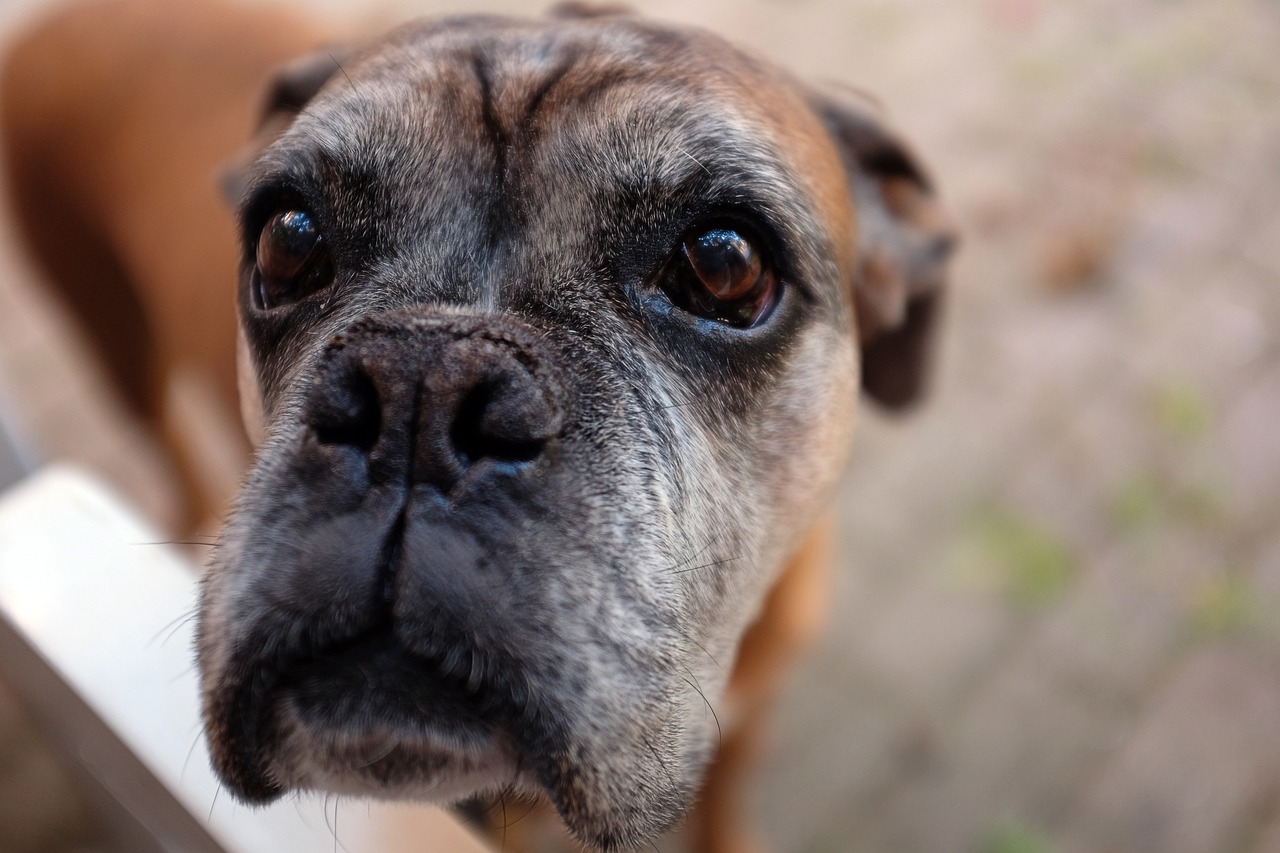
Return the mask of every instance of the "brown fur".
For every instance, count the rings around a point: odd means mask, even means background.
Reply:
[[[222,511],[238,476],[208,477],[199,458],[209,450],[195,445],[173,400],[175,383],[191,380],[234,423],[238,400],[235,370],[235,309],[230,288],[237,260],[234,220],[218,188],[218,176],[250,136],[259,118],[265,78],[281,63],[320,44],[320,35],[294,16],[260,7],[226,8],[216,5],[125,0],[79,5],[54,16],[17,41],[6,59],[0,99],[6,177],[19,229],[31,253],[91,341],[123,397],[169,447],[189,502],[181,516],[190,526]],[[229,453],[247,465],[249,451],[242,435],[231,432]]]

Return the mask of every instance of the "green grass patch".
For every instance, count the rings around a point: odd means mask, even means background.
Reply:
[[[1110,514],[1117,528],[1127,533],[1137,532],[1158,527],[1164,522],[1167,513],[1166,498],[1164,491],[1154,477],[1146,474],[1138,474],[1122,484],[1111,502]]]
[[[1211,428],[1213,419],[1211,406],[1202,392],[1191,383],[1179,379],[1166,383],[1156,391],[1153,400],[1153,411],[1158,428],[1166,437],[1183,442],[1191,442],[1201,439],[1207,435]]]
[[[1036,521],[1003,508],[987,508],[976,515],[975,532],[983,563],[998,586],[1017,604],[1028,607],[1039,607],[1054,601],[1067,589],[1077,573],[1076,561],[1071,549],[1065,540]]]
[[[1109,514],[1116,531],[1128,535],[1153,536],[1174,526],[1192,526],[1202,529],[1215,529],[1222,524],[1228,513],[1225,499],[1218,491],[1202,483],[1185,483],[1152,471],[1137,473],[1120,485],[1108,504]]]
[[[1227,571],[1205,585],[1193,601],[1191,618],[1193,628],[1199,637],[1207,639],[1244,634],[1260,627],[1263,615],[1257,592],[1247,578],[1237,571]]]
[[[1055,853],[1056,848],[1039,829],[1020,821],[1007,820],[1001,822],[990,830],[979,849],[983,853]]]

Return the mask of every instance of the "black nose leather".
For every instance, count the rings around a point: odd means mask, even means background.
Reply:
[[[410,312],[391,312],[362,320],[330,342],[320,360],[307,404],[306,419],[321,444],[356,448],[369,458],[371,478],[405,478],[449,491],[469,472],[480,477],[539,459],[564,426],[563,385],[549,355],[531,331],[505,319],[480,317],[423,317]]]

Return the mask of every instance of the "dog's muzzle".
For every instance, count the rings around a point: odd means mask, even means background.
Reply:
[[[626,387],[600,376],[596,364],[575,356],[574,344],[510,316],[439,313],[413,308],[364,317],[326,343],[314,359],[260,456],[206,577],[199,630],[206,725],[214,766],[240,800],[265,803],[292,789],[315,789],[447,801],[508,788],[544,792],[578,835],[602,846],[654,833],[677,819],[710,741],[684,750],[671,712],[681,701],[679,583],[667,542],[669,505],[637,413],[627,410]]]
[[[430,485],[447,496],[461,485],[468,488],[534,462],[548,452],[565,425],[563,384],[546,351],[533,335],[515,324],[482,317],[430,317],[399,310],[364,319],[330,342],[323,353],[307,400],[304,418],[320,444],[354,449],[366,457],[371,482],[402,480],[407,486]]]
[[[207,712],[216,763],[241,797],[264,802],[292,783],[287,766],[277,764],[299,732],[333,732],[329,753],[352,752],[338,763],[378,788],[420,771],[436,757],[408,759],[379,744],[409,742],[471,744],[464,752],[475,754],[500,731],[525,731],[529,674],[521,639],[546,629],[522,624],[523,603],[538,593],[536,582],[512,583],[521,532],[556,478],[561,437],[569,418],[565,380],[533,330],[514,321],[484,316],[432,315],[406,309],[363,318],[326,344],[300,397],[299,431],[277,454],[267,502],[274,510],[240,535],[246,553],[259,555],[238,565],[238,623],[248,636],[233,647],[220,676],[213,680]],[[376,763],[363,756],[371,749],[388,755]],[[383,722],[361,734],[360,720]]]

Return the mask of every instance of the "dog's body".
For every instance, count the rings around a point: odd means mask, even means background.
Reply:
[[[256,129],[265,82],[280,64],[321,44],[321,36],[295,17],[261,8],[228,10],[217,4],[185,3],[167,10],[151,0],[80,4],[46,22],[8,50],[0,97],[7,182],[17,225],[33,255],[81,323],[125,400],[169,445],[188,505],[174,515],[188,526],[222,512],[239,475],[206,471],[208,451],[192,432],[219,424],[189,424],[212,407],[239,420],[235,364],[236,316],[226,285],[237,259],[234,221],[217,186],[217,177]],[[241,431],[219,455],[248,461],[248,446]],[[191,384],[209,404],[183,411],[183,383]]]
[[[286,69],[270,96],[260,152],[233,179],[241,214],[240,393],[258,456],[205,580],[198,633],[207,729],[215,767],[239,798],[263,803],[294,787],[450,801],[506,792],[549,800],[576,837],[599,848],[633,847],[672,825],[690,808],[722,737],[721,754],[698,802],[698,850],[743,850],[732,789],[768,695],[814,622],[823,538],[813,530],[847,453],[859,383],[894,406],[914,398],[950,239],[916,161],[878,122],[708,35],[612,15],[575,14],[538,23],[467,17],[408,26],[358,51],[325,50]],[[4,89],[10,172],[32,247],[85,315],[85,285],[102,267],[119,316],[141,315],[153,329],[149,346],[122,350],[116,373],[152,377],[177,363],[231,365],[232,330],[215,308],[189,308],[235,266],[234,242],[210,203],[210,171],[235,151],[222,127],[242,124],[258,97],[248,79],[316,37],[298,30],[169,25],[169,38],[255,45],[255,60],[232,80],[209,58],[129,73],[93,68],[72,97],[61,82],[35,84],[41,56],[107,36],[83,25],[34,36],[19,52]],[[111,146],[84,139],[59,152],[97,84],[125,100],[95,113]],[[74,222],[97,253],[74,258],[57,240],[61,222]],[[167,79],[143,110],[121,109],[152,76]],[[149,183],[157,161],[178,149],[185,156]],[[214,332],[210,346],[196,346],[195,327]],[[231,395],[226,369],[213,384]]]

